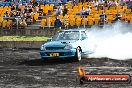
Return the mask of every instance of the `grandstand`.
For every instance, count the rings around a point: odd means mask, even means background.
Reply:
[[[27,0],[28,1],[21,0],[18,2],[13,2],[13,0],[8,0],[4,1],[1,1],[0,4],[0,26],[1,30],[3,30],[10,29],[8,30],[17,29],[39,29],[50,28],[54,28],[54,22],[57,16],[60,19],[63,25],[61,26],[64,28],[71,28],[83,26],[84,27],[90,27],[94,25],[99,25],[100,23],[100,16],[101,14],[105,14],[106,16],[105,20],[105,24],[111,24],[116,20],[118,15],[120,16],[120,20],[123,22],[130,23],[132,23],[132,14],[131,1],[126,1],[122,2],[125,4],[121,5],[121,2],[118,0],[114,0],[101,2],[100,0],[95,1],[89,0],[91,1],[84,0],[85,2],[76,2],[65,0],[60,1],[62,0],[53,1],[55,0],[50,0],[47,2],[45,2],[49,0]],[[65,6],[67,10],[67,11],[66,15],[63,15],[64,7]],[[84,14],[82,13],[87,11],[89,11],[89,13],[88,14]],[[77,0],[79,1],[81,0]],[[59,10],[59,14],[58,12]]]

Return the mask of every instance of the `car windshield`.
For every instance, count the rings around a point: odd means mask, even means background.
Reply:
[[[53,40],[78,40],[79,38],[79,31],[63,31],[61,32],[56,34],[53,38]]]

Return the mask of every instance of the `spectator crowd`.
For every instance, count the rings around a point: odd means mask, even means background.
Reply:
[[[7,0],[0,2],[0,3],[4,3],[3,2],[6,4],[0,6],[0,25],[1,29],[12,29],[12,27],[15,27],[19,25],[19,27],[24,28],[30,25],[34,24],[39,23],[41,28],[48,27],[53,27],[57,25],[58,27],[57,21],[55,21],[59,19],[61,23],[59,23],[59,29],[61,26],[68,27],[72,27],[76,26],[78,27],[82,25],[88,25],[90,26],[95,25],[99,25],[102,21],[108,24],[112,23],[117,20],[120,20],[124,22],[131,23],[132,21],[132,1],[130,0],[124,1],[126,0],[39,0],[41,1],[33,0],[29,0],[25,1],[21,0]],[[102,15],[105,15],[103,18]]]

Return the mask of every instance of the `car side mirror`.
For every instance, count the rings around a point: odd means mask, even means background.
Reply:
[[[52,38],[48,38],[47,41],[48,42],[52,41]]]

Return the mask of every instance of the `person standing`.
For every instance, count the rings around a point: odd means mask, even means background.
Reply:
[[[65,16],[67,14],[68,10],[65,5],[63,11],[63,16]]]
[[[58,18],[57,17],[54,23],[55,31],[56,32],[60,32],[61,30],[62,23],[60,19]]]
[[[101,15],[100,13],[100,17],[99,24],[101,26],[105,25],[107,16],[106,15],[103,11]]]

